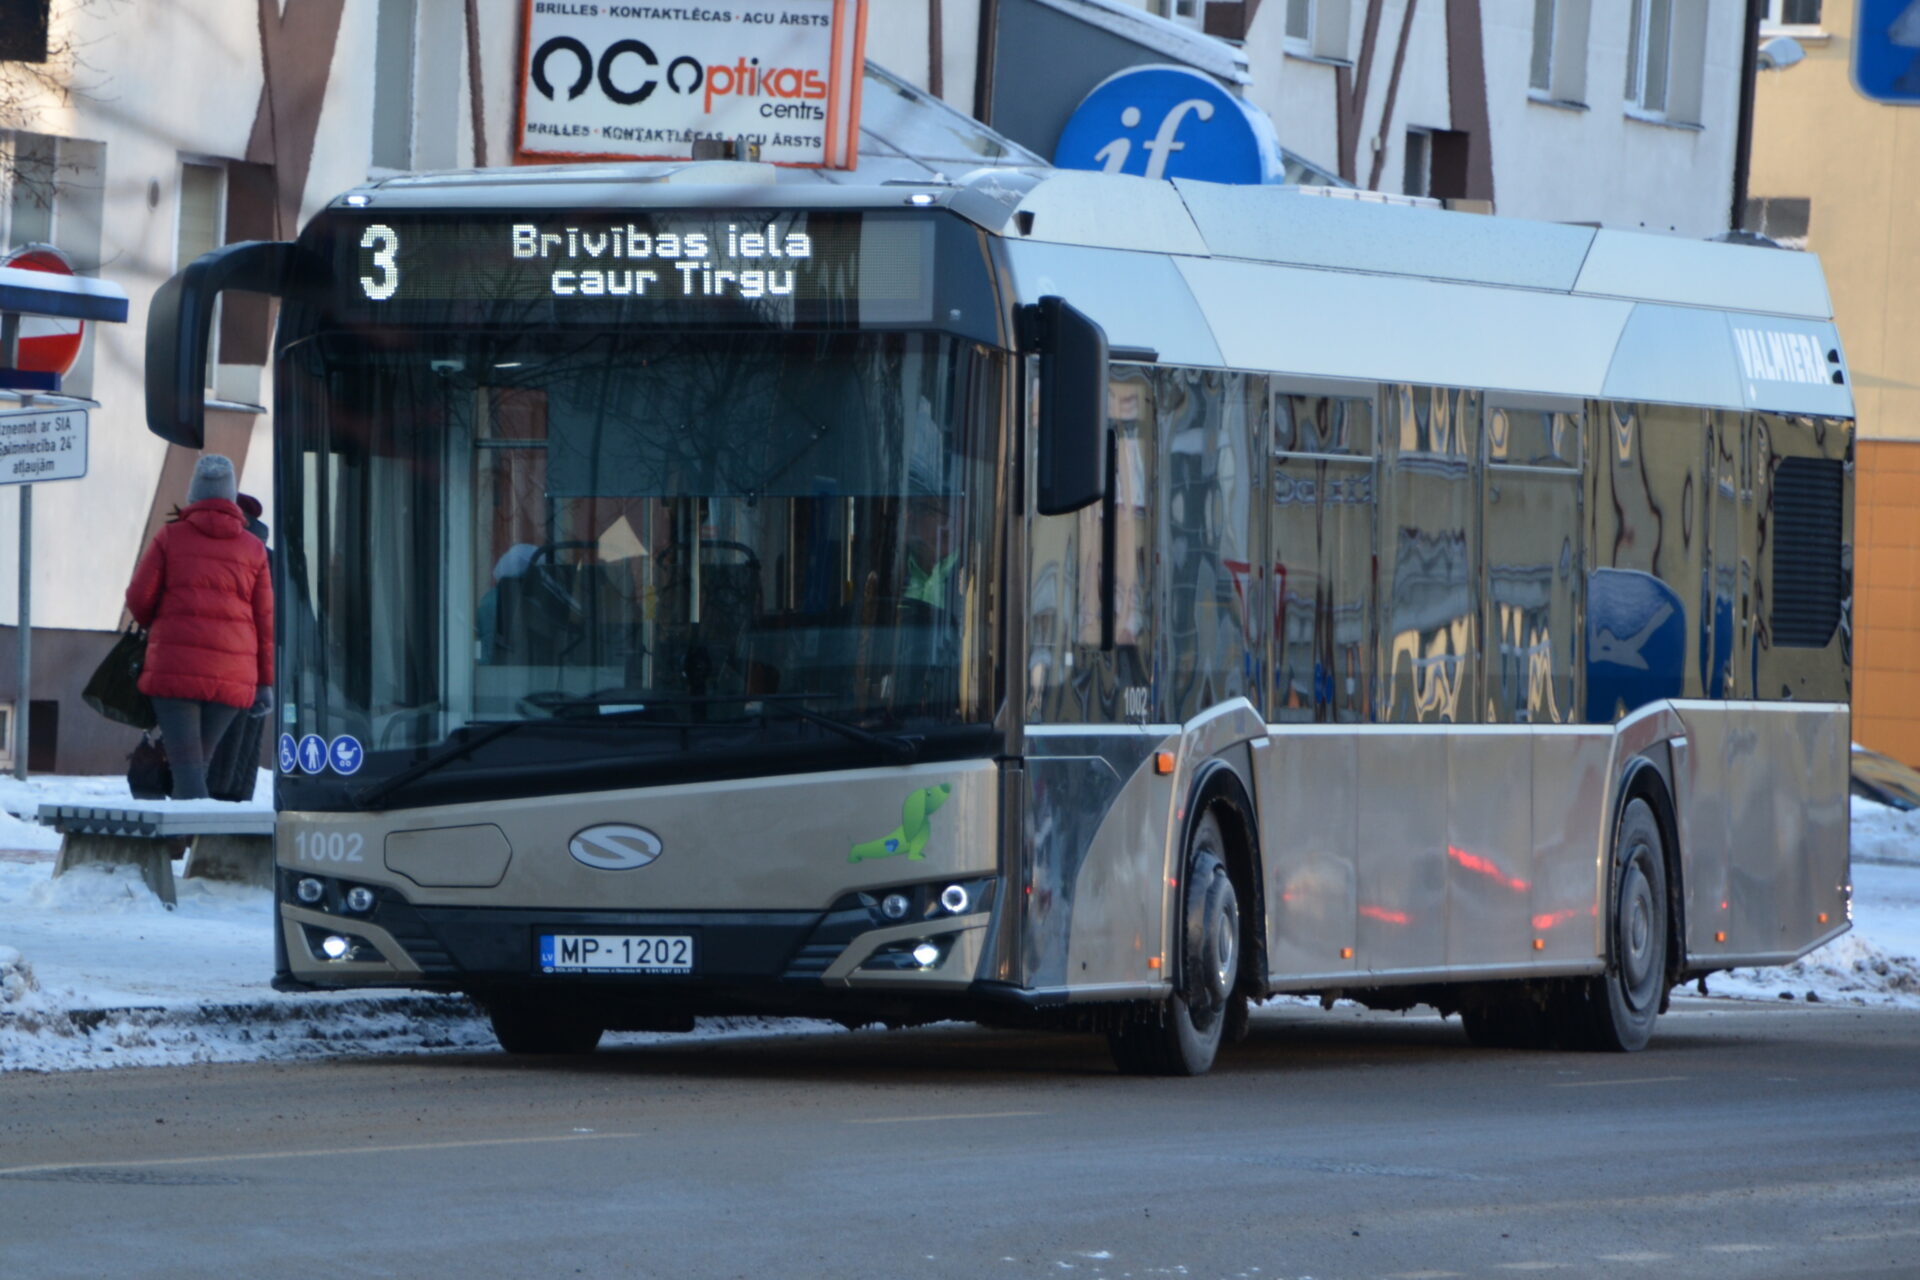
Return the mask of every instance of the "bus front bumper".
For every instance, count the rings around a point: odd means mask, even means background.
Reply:
[[[993,880],[971,881],[962,911],[945,910],[937,901],[941,886],[902,886],[910,905],[903,917],[889,918],[882,894],[850,894],[823,911],[625,911],[458,907],[415,904],[389,886],[369,885],[376,899],[367,911],[348,910],[344,882],[328,882],[320,900],[302,904],[293,890],[298,876],[282,868],[278,899],[280,963],[275,985],[282,989],[407,987],[483,993],[503,988],[616,989],[640,997],[697,1002],[705,995],[730,1005],[764,996],[786,1005],[810,992],[876,990],[963,993],[979,977],[993,921]],[[684,967],[652,972],[593,965],[568,948],[565,939],[686,939]]]

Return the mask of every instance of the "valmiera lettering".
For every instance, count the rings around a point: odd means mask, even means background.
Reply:
[[[772,266],[739,267],[741,260],[763,263],[811,259],[813,238],[805,232],[784,232],[769,223],[764,230],[726,226],[723,255],[716,258],[714,238],[705,232],[651,233],[630,225],[600,229],[571,227],[549,232],[532,223],[511,226],[511,251],[515,259],[551,259],[566,263],[551,273],[550,290],[555,296],[648,295],[677,280],[680,297],[735,295],[749,299],[792,295],[795,290],[795,269]],[[647,268],[590,265],[596,260],[671,264],[673,275]]]

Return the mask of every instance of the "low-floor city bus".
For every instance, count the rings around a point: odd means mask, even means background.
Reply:
[[[300,990],[398,986],[470,993],[513,1052],[586,1052],[609,1029],[676,1029],[730,1011],[900,1024],[948,1018],[1104,1032],[1123,1071],[1197,1074],[1245,1030],[1248,1004],[1282,992],[1457,1013],[1478,1043],[1640,1049],[1675,985],[1714,969],[1787,962],[1847,929],[1851,391],[1818,260],[1802,253],[1219,185],[1070,172],[864,188],[812,182],[759,165],[713,162],[471,173],[374,181],[333,201],[290,243],[233,245],[191,265],[158,296],[149,332],[149,425],[172,442],[200,448],[207,325],[222,289],[281,297],[273,359],[279,663],[276,986]]]

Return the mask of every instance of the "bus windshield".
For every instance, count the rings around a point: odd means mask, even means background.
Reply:
[[[525,772],[530,761],[567,769],[566,787],[582,785],[572,766],[618,758],[624,777],[648,781],[650,759],[692,776],[724,774],[772,749],[798,769],[816,744],[834,761],[887,741],[927,742],[991,720],[993,542],[1002,475],[997,407],[1002,357],[957,337],[924,333],[423,332],[375,328],[315,333],[284,354],[281,415],[284,730],[298,742],[352,743],[315,771],[304,758],[289,781],[319,807],[407,770],[453,744],[437,784]],[[489,745],[460,754],[458,743],[511,721],[526,732],[489,731]]]

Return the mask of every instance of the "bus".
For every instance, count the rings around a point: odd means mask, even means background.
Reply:
[[[609,1030],[685,1030],[703,1015],[790,1015],[894,1026],[946,1019],[1104,1034],[1123,1072],[1197,1075],[1247,1030],[1249,1004],[1284,993],[1457,1014],[1474,1043],[1641,1049],[1676,985],[1718,969],[1785,963],[1847,930],[1852,407],[1848,372],[1817,258],[1803,253],[1181,180],[987,170],[950,183],[833,186],[757,164],[707,160],[385,178],[336,198],[291,242],[235,244],[192,263],[157,295],[148,335],[149,427],[172,443],[201,448],[207,331],[223,290],[280,298],[273,357],[278,652],[275,987],[290,991],[394,986],[469,994],[513,1053],[585,1053]]]

